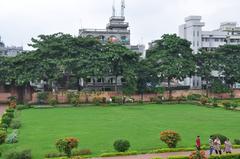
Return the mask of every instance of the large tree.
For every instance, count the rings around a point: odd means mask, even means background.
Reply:
[[[240,82],[240,45],[223,45],[225,46],[220,46],[216,51],[219,55],[220,56],[219,61],[219,70],[222,74],[224,77],[225,81],[228,85],[232,87],[236,82]]]
[[[206,81],[206,96],[208,96],[209,90],[209,83],[213,77],[213,70],[217,70],[218,68],[218,54],[217,54],[213,51],[199,50],[199,51],[195,56],[195,58],[197,66],[197,70],[196,72],[198,76],[202,77],[203,78],[201,79]]]
[[[190,48],[191,44],[190,42],[184,39],[182,39],[175,34],[170,35],[168,34],[164,34],[160,40],[156,40],[153,44],[153,46],[149,49],[147,53],[147,57],[152,59],[157,68],[154,68],[158,71],[159,75],[160,76],[167,80],[169,93],[169,99],[171,99],[171,80],[175,79],[178,80],[182,80],[187,77],[192,75],[195,71],[196,67],[193,54],[192,53],[192,49]]]

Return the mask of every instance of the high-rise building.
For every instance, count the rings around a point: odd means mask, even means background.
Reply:
[[[202,48],[208,50],[213,50],[222,45],[227,44],[233,45],[240,44],[240,27],[238,27],[236,22],[225,22],[221,23],[219,28],[211,31],[203,31],[203,27],[205,26],[205,22],[201,22],[201,16],[190,16],[185,18],[185,22],[184,24],[179,26],[179,35],[180,37],[189,41],[192,43],[191,48],[193,49],[193,53],[197,53],[200,48]],[[201,78],[199,77],[193,76],[195,77],[185,79],[184,82],[185,85],[189,85],[193,88],[201,88]]]
[[[23,47],[10,46],[9,48],[9,46],[5,46],[5,45],[1,40],[1,36],[0,38],[0,55],[3,56],[15,56],[20,53],[23,52]]]

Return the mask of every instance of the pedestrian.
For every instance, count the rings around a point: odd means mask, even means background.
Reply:
[[[201,149],[201,145],[200,136],[197,136],[196,141],[196,146],[197,150],[200,150]]]
[[[212,155],[214,148],[213,138],[214,137],[210,136],[209,141],[209,155]]]
[[[222,154],[221,149],[221,142],[219,138],[217,137],[214,141],[214,145],[215,153],[221,155]]]
[[[224,143],[224,149],[226,153],[227,154],[232,152],[232,145],[230,141],[229,140],[228,138]]]

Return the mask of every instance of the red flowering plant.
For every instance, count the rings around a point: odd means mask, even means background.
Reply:
[[[189,157],[189,159],[207,159],[205,152],[206,151],[201,150],[203,151],[195,150],[197,151],[192,152]]]
[[[181,139],[181,138],[179,134],[171,130],[164,130],[166,131],[162,131],[160,134],[160,137],[161,141],[165,142],[168,146],[170,148],[176,148],[177,142],[182,140]]]
[[[71,156],[72,149],[79,147],[78,146],[78,142],[80,141],[76,138],[72,137],[67,137],[69,138],[61,139],[57,140],[56,143],[56,147],[59,151],[60,152],[64,152],[68,157],[72,157]]]

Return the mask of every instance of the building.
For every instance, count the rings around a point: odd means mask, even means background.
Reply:
[[[143,45],[131,45],[130,38],[131,33],[130,32],[129,27],[129,23],[125,21],[124,11],[125,7],[125,1],[123,0],[121,2],[121,15],[117,16],[115,11],[115,7],[113,4],[113,8],[112,15],[109,20],[109,22],[106,26],[106,29],[79,29],[79,36],[84,37],[92,37],[96,38],[102,42],[103,44],[109,42],[114,43],[118,43],[123,45],[135,52],[139,53],[142,58],[145,58],[145,46]],[[86,87],[84,88],[93,89],[105,90],[107,91],[114,90],[115,88],[116,80],[118,89],[122,89],[121,88],[124,82],[123,76],[119,76],[117,79],[113,76],[106,76],[108,77],[100,78],[92,77],[87,80],[88,81],[83,81],[83,79],[80,80],[80,85]]]
[[[236,22],[225,22],[221,23],[219,28],[211,31],[203,31],[203,27],[205,26],[205,22],[201,22],[201,16],[190,16],[185,18],[185,22],[184,24],[179,26],[179,35],[180,37],[189,41],[192,43],[191,48],[193,49],[193,53],[197,53],[200,48],[202,48],[208,50],[213,50],[222,45],[228,44],[233,45],[240,44],[240,27],[238,27]],[[195,76],[191,78],[186,78],[184,81],[184,85],[190,85],[192,89],[193,88],[201,88],[202,86],[202,82],[200,77]],[[219,74],[217,73],[215,72],[215,74]]]
[[[136,52],[140,53],[142,58],[145,58],[145,46],[143,45],[131,45],[130,40],[130,36],[129,23],[127,22],[125,22],[125,18],[124,14],[125,4],[124,0],[122,0],[121,7],[121,15],[119,16],[116,15],[115,10],[115,6],[113,6],[112,16],[110,17],[109,22],[106,26],[106,29],[80,29],[79,32],[79,36],[86,37],[94,37],[98,39],[103,43],[111,42],[114,43],[119,43]]]
[[[23,52],[23,47],[10,46],[9,48],[9,46],[5,46],[5,45],[1,40],[1,36],[0,39],[0,55],[5,56],[12,56],[10,57],[15,56],[20,53]]]

